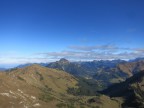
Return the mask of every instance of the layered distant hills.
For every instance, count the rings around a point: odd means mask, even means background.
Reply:
[[[0,68],[0,71],[2,71],[6,70],[6,68]]]
[[[142,59],[137,59],[132,61],[116,60],[108,61],[110,60],[103,60],[99,61],[93,60],[95,61],[81,62],[71,62],[63,58],[58,61],[51,63],[49,63],[46,67],[62,70],[67,72],[75,76],[82,77],[89,79],[92,79],[97,80],[101,82],[103,82],[103,84],[107,86],[108,85],[112,85],[110,84],[117,83],[123,81],[127,78],[128,78],[134,74],[142,70],[144,70],[144,60]]]

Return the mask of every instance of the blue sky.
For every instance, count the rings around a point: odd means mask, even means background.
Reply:
[[[144,46],[143,42],[144,38],[144,0],[0,0],[0,48],[1,50],[0,55],[0,59],[1,65],[5,64],[5,65],[26,63],[29,62],[48,62],[57,60],[60,58],[64,57],[71,60],[83,60],[106,59],[130,59],[144,56]]]

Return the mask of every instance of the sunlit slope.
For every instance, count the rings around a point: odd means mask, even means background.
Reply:
[[[98,107],[103,108],[101,107],[105,105],[105,103],[103,103],[103,98],[100,97],[102,96],[75,96],[66,92],[70,88],[79,88],[78,83],[78,79],[77,79],[73,76],[63,71],[61,71],[53,69],[46,68],[38,65],[33,65],[24,68],[18,69],[18,68],[10,70],[9,72],[5,73],[0,73],[0,108],[12,108],[10,107],[18,108],[91,108]],[[89,99],[93,98],[92,97],[98,98],[101,103],[97,102],[93,103],[95,104],[89,103]],[[104,100],[109,100],[109,102],[114,102],[117,106],[117,102],[110,100],[112,99],[106,99]]]

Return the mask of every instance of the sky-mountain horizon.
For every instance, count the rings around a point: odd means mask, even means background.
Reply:
[[[63,0],[41,0],[43,1],[35,0],[21,0],[23,1],[15,0],[8,0],[6,1],[0,1],[0,14],[1,12],[0,21],[0,64],[2,66],[12,66],[17,64],[32,63],[50,62],[59,60],[61,58],[65,58],[74,61],[80,61],[103,60],[122,59],[127,60],[142,57],[144,57],[144,46],[143,42],[144,38],[144,20],[144,16],[143,9],[144,1],[140,0],[120,0],[122,1],[108,0],[110,1],[104,0],[100,1],[96,0],[69,0],[71,1]]]

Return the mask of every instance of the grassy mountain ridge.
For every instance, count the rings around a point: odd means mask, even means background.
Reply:
[[[80,96],[76,96],[72,94],[67,92],[68,88],[79,88],[78,81],[78,79],[71,75],[63,71],[60,71],[55,69],[51,69],[34,64],[34,65],[23,68],[17,68],[13,69],[8,72],[4,73],[0,73],[0,98],[1,104],[0,102],[0,107],[9,108],[9,107],[20,108],[101,108],[107,104],[103,103],[103,99],[104,99],[110,102],[114,103],[114,106],[118,106],[117,102],[114,101],[109,98],[104,98],[100,96],[86,96],[82,95]],[[90,104],[88,100],[93,97],[95,97],[99,99],[100,103]],[[108,104],[110,104],[111,103],[106,103]]]
[[[1,99],[7,98],[5,100],[9,101],[7,102],[5,102],[1,105],[0,106],[4,107],[4,106],[8,105],[7,107],[11,106],[19,108],[19,107],[28,108],[34,107],[34,106],[42,108],[41,107],[47,108],[47,101],[51,101],[50,102],[51,107],[56,107],[56,103],[57,105],[61,99],[59,99],[61,94],[66,94],[67,87],[75,87],[75,86],[77,82],[75,78],[67,73],[63,72],[58,72],[58,71],[54,69],[50,69],[36,65],[32,65],[25,68],[12,70],[11,72],[7,73],[2,73],[0,79],[1,77],[1,88],[0,93],[1,101],[5,101]],[[53,106],[53,99],[55,103]],[[10,101],[11,103],[11,104],[9,103]]]

